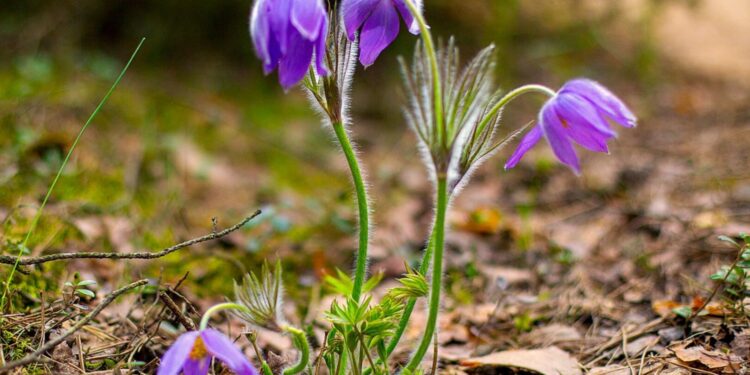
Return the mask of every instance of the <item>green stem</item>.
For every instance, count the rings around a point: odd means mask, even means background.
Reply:
[[[534,92],[544,94],[550,97],[555,97],[556,92],[545,86],[534,84],[529,84],[517,88],[509,92],[494,105],[488,112],[484,119],[480,124],[478,128],[483,130],[494,117],[496,113],[512,101],[517,98],[525,94]]]
[[[437,59],[437,55],[434,42],[428,26],[423,16],[411,0],[405,0],[406,5],[409,7],[410,11],[419,25],[421,38],[423,42],[426,53],[430,61],[430,68],[433,81],[434,108],[435,124],[437,128],[437,142],[447,148],[446,130],[443,115],[443,101],[441,77]]]
[[[9,287],[20,262],[23,251],[27,246],[31,236],[39,223],[43,211],[66,166],[83,135],[93,120],[103,107],[122,79],[134,60],[145,40],[143,37],[140,42],[133,52],[130,58],[106,94],[92,113],[79,132],[61,165],[32,221],[31,225],[22,243],[19,247],[19,253],[6,281],[3,293],[0,299],[0,310],[4,309]]]
[[[227,310],[240,310],[247,313],[251,313],[246,306],[230,302],[215,305],[208,309],[204,314],[200,322],[199,326],[199,330],[204,330],[207,328],[211,318],[214,314],[220,311]]]
[[[368,256],[369,232],[369,206],[366,189],[354,149],[342,122],[334,122],[333,127],[342,149],[346,157],[352,176],[356,191],[359,214],[359,241],[354,281],[352,293],[352,297],[355,301],[359,301],[366,276]]]
[[[429,306],[427,322],[421,342],[405,368],[413,373],[417,369],[429,348],[436,330],[438,314],[439,313],[442,281],[443,256],[445,232],[445,220],[448,203],[447,178],[446,174],[440,174],[437,180],[437,200],[436,215],[434,231],[434,243],[431,278],[431,289],[429,297]]]
[[[291,326],[285,326],[284,330],[292,335],[293,342],[295,346],[300,352],[300,357],[297,363],[291,367],[288,368],[283,371],[283,375],[293,375],[301,373],[306,370],[310,359],[310,348],[305,332]]]

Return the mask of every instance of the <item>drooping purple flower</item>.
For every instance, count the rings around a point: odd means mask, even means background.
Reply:
[[[631,128],[636,126],[636,118],[623,102],[603,86],[594,81],[586,79],[576,79],[566,83],[543,107],[539,115],[538,124],[521,141],[518,147],[505,165],[506,170],[515,167],[521,159],[542,137],[546,138],[557,158],[564,164],[570,167],[576,174],[580,174],[580,162],[574,149],[573,142],[589,150],[596,152],[608,152],[607,141],[617,136],[607,120],[611,120],[625,127]]]
[[[328,16],[323,0],[256,0],[252,10],[250,22],[250,30],[255,49],[264,66],[264,71],[267,75],[278,68],[280,83],[286,90],[300,82],[307,73],[315,56],[315,66],[317,73],[323,76],[329,74],[325,62],[326,40],[328,32]]]
[[[348,38],[354,42],[357,31],[361,31],[359,44],[360,52],[360,62],[365,66],[371,66],[382,51],[396,39],[400,29],[399,12],[410,32],[416,35],[420,32],[419,25],[404,0],[344,0],[341,5],[341,10]],[[422,0],[411,0],[418,10],[422,8]]]
[[[158,375],[177,375],[182,372],[186,375],[203,375],[207,374],[213,358],[217,358],[238,375],[259,375],[257,371],[238,348],[224,335],[218,331],[211,329],[207,329],[199,331],[193,331],[182,334],[164,355],[158,370]]]

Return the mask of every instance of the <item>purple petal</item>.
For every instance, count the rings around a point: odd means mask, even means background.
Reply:
[[[393,0],[403,19],[406,24],[408,29],[412,34],[416,35],[420,33],[420,29],[419,24],[416,19],[411,12],[409,8],[406,4],[404,0]],[[421,13],[422,10],[422,0],[412,0],[412,2],[415,6]]]
[[[201,332],[201,336],[208,351],[214,356],[223,362],[233,371],[238,375],[258,375],[257,371],[250,363],[241,351],[235,346],[233,342],[220,332],[212,329],[206,329]]]
[[[292,7],[292,0],[275,0],[273,4],[269,4],[269,19],[271,31],[275,38],[282,56],[286,53],[289,46],[289,37],[291,27],[290,18]]]
[[[327,39],[326,39],[328,32],[328,21],[326,17],[320,27],[321,28],[315,49],[316,69],[318,74],[322,76],[326,76],[330,73],[325,64],[325,59],[327,51]]]
[[[591,151],[598,152],[608,153],[609,151],[606,137],[597,132],[593,132],[586,128],[586,126],[580,123],[573,123],[560,112],[559,108],[554,108],[555,112],[563,127],[562,132],[566,134],[571,139],[583,147]]]
[[[258,55],[263,63],[264,73],[268,74],[276,68],[281,57],[280,45],[275,35],[271,32],[270,17],[270,4],[268,0],[258,0],[253,8],[250,24],[250,29],[254,45]]]
[[[505,170],[509,169],[514,168],[526,153],[538,143],[541,138],[543,134],[542,130],[540,126],[536,126],[527,133],[521,141],[519,145],[505,165]]]
[[[341,4],[341,12],[348,37],[351,41],[355,40],[357,29],[358,31],[365,21],[370,15],[378,3],[383,2],[380,0],[344,0]]]
[[[250,21],[250,32],[256,50],[259,56],[264,63],[270,62],[270,55],[268,49],[268,45],[270,37],[270,27],[268,22],[266,0],[257,0],[253,6]]]
[[[569,139],[564,127],[557,116],[554,106],[554,101],[549,101],[542,109],[539,121],[544,134],[554,153],[559,160],[564,164],[568,165],[576,174],[580,174],[580,163],[572,144]]]
[[[584,127],[589,131],[597,133],[606,139],[613,138],[617,136],[616,132],[611,128],[610,124],[593,105],[591,102],[577,95],[569,93],[564,93],[556,95],[556,107],[560,114],[567,120],[572,123],[579,124]]]
[[[281,61],[279,67],[279,79],[282,86],[286,91],[301,81],[307,73],[312,61],[314,47],[312,42],[305,39],[298,32],[294,31],[290,33],[289,39],[288,52]]]
[[[381,0],[370,16],[365,22],[360,35],[360,62],[365,66],[371,66],[384,49],[393,42],[398,35],[400,27],[399,22],[400,22],[398,13],[393,5],[392,0]]]
[[[635,116],[620,99],[603,86],[593,80],[585,79],[575,79],[565,84],[559,93],[568,92],[576,94],[590,101],[598,111],[602,112],[616,122],[625,127],[636,127],[637,121]]]
[[[162,358],[158,370],[157,375],[178,375],[181,371],[189,356],[193,348],[194,343],[199,334],[197,331],[193,331],[182,334],[167,351]]]
[[[196,360],[189,359],[185,364],[183,371],[183,375],[204,375],[208,374],[210,367],[211,359],[207,357],[196,361]]]
[[[308,40],[313,41],[317,39],[321,30],[321,26],[327,17],[326,10],[320,0],[295,0],[292,5],[291,14],[291,21],[294,26],[301,35]]]

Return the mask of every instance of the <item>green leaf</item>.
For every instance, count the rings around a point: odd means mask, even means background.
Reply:
[[[97,284],[97,282],[93,280],[85,280],[78,282],[76,285],[80,287],[95,285]]]
[[[94,292],[87,289],[78,289],[74,292],[77,294],[81,296],[83,296],[91,298],[95,298],[96,296]]]
[[[728,236],[722,235],[717,238],[721,241],[729,243],[737,247],[740,247],[740,244],[736,242],[733,238],[732,238]]]
[[[688,319],[692,316],[692,308],[689,306],[683,306],[675,308],[672,311],[678,316]]]

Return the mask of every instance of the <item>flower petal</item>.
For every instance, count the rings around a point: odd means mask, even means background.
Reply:
[[[538,143],[541,138],[543,134],[542,130],[540,126],[535,126],[525,135],[512,155],[508,160],[505,165],[505,170],[509,169],[514,168],[526,153]]]
[[[313,41],[317,39],[321,30],[321,26],[327,17],[326,10],[320,0],[295,0],[292,5],[291,14],[291,22],[300,34],[308,40]]]
[[[559,93],[568,92],[576,94],[586,99],[592,103],[597,110],[605,114],[613,120],[623,126],[631,128],[637,126],[637,119],[630,109],[618,98],[606,88],[593,80],[585,79],[575,79],[565,84]]]
[[[178,375],[181,371],[189,356],[193,348],[194,343],[199,334],[197,331],[193,331],[182,334],[167,351],[162,358],[156,375]]]
[[[209,357],[198,360],[189,359],[185,364],[183,371],[183,375],[204,375],[208,374],[210,368],[211,360]]]
[[[312,61],[314,44],[306,39],[295,30],[290,33],[289,39],[288,52],[282,59],[279,66],[279,79],[282,86],[286,91],[301,81],[307,73]]]
[[[580,174],[580,163],[573,146],[569,139],[562,124],[557,116],[554,106],[554,101],[549,101],[543,108],[540,115],[540,124],[546,138],[557,158],[564,164],[570,167],[576,174]]]
[[[360,35],[360,62],[365,66],[369,66],[373,64],[382,51],[394,41],[398,35],[400,27],[399,22],[400,22],[398,13],[393,5],[392,0],[380,0],[370,16],[365,22]]]
[[[321,29],[319,33],[318,39],[316,43],[315,49],[316,69],[318,74],[322,76],[326,76],[330,73],[325,64],[325,59],[327,51],[328,20],[326,16],[323,23],[320,26]]]
[[[235,346],[233,342],[220,332],[212,329],[206,329],[201,332],[201,336],[208,351],[214,356],[223,362],[233,371],[239,375],[258,375],[257,371],[251,364],[241,351]]]
[[[406,5],[405,0],[393,0],[403,19],[406,24],[408,29],[412,34],[416,35],[420,33],[420,28],[419,24],[416,19],[411,12],[408,6]],[[422,0],[411,0],[417,9],[422,12]]]
[[[357,30],[362,26],[373,10],[380,1],[381,0],[343,0],[341,4],[341,12],[348,37],[351,41],[355,40]]]
[[[272,5],[269,3],[269,20],[272,34],[274,35],[282,56],[287,53],[289,46],[290,29],[295,29],[290,26],[290,16],[292,8],[292,0],[275,0]]]
[[[556,101],[556,107],[558,111],[564,118],[573,123],[580,124],[586,127],[588,131],[595,132],[608,139],[616,137],[617,133],[612,129],[610,124],[594,106],[591,102],[575,94],[569,93],[557,94]]]
[[[576,102],[576,98],[567,98],[572,95],[558,95],[555,99],[554,106],[549,110],[554,110],[556,115],[563,127],[565,133],[580,145],[587,149],[596,152],[608,152],[607,140],[613,137],[611,130],[607,133],[600,131],[598,127],[592,124],[587,117],[580,114],[587,109],[582,105],[587,103],[584,99]],[[595,110],[588,116],[592,116],[594,121],[598,120],[604,122],[604,126],[608,125]]]

